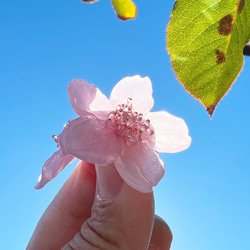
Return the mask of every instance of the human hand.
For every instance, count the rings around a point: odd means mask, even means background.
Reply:
[[[114,250],[118,249],[127,250],[137,250],[152,249],[165,250],[170,249],[172,238],[171,232],[167,224],[159,217],[154,215],[154,202],[153,193],[141,193],[133,189],[124,182],[120,177],[114,165],[110,165],[105,167],[94,167],[94,165],[80,161],[70,177],[61,189],[47,209],[41,218],[30,240],[27,250],[56,250],[60,249],[67,250],[77,250],[84,249],[88,250],[97,249]]]

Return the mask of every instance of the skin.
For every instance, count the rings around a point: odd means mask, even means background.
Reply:
[[[102,167],[96,166],[80,161],[70,177],[63,186],[46,210],[39,221],[27,247],[26,250],[56,250],[60,249],[67,250],[78,250],[82,249],[91,250],[115,250],[119,249],[126,250],[141,250],[145,249],[156,250],[166,250],[170,249],[172,238],[171,232],[167,224],[159,217],[154,215],[154,200],[153,193],[141,193],[133,189],[124,182],[121,178],[113,165]]]

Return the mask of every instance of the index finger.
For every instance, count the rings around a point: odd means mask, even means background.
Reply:
[[[74,170],[70,177],[63,186],[40,219],[27,247],[27,250],[59,249],[69,241],[80,230],[81,226],[86,219],[90,217],[92,207],[94,199],[96,182],[96,174],[94,165],[81,161]]]

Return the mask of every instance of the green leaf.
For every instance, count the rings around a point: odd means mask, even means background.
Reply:
[[[135,4],[130,0],[112,0],[112,2],[113,6],[118,18],[122,19],[120,20],[135,19],[137,13],[137,9]]]
[[[243,62],[243,48],[250,38],[250,2],[247,0],[176,0],[171,16],[171,19],[167,29],[167,47],[172,63],[173,68],[178,78],[186,90],[203,104],[211,117],[217,104],[230,88],[242,68]]]

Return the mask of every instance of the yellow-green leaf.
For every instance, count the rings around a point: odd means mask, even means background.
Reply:
[[[172,62],[173,68],[178,78],[186,90],[203,104],[211,117],[217,104],[230,88],[242,68],[243,62],[243,48],[250,37],[250,4],[249,0],[177,0],[174,6],[170,22],[167,29],[167,46]]]
[[[137,13],[137,9],[135,4],[130,0],[112,0],[112,3],[115,11],[119,19],[120,18],[121,20],[134,19],[135,19]]]

